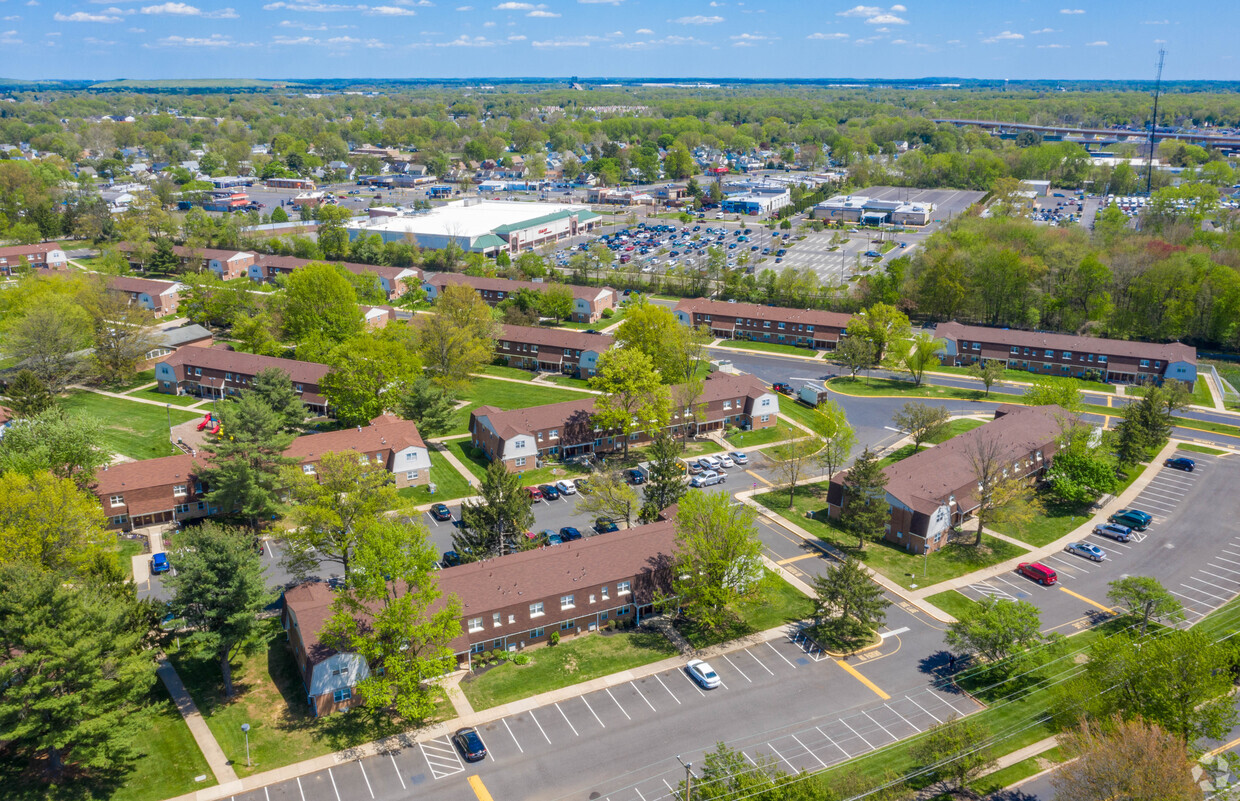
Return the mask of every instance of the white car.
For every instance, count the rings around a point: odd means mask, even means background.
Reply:
[[[577,490],[574,481],[570,479],[565,479],[557,482],[555,486],[562,495],[573,495],[577,493]]]
[[[738,465],[744,465],[748,463],[748,458],[746,454],[742,452],[733,452],[729,454],[733,462]]]
[[[725,454],[720,457],[720,466],[723,468],[733,468],[736,466],[734,462],[729,455]]]
[[[703,456],[698,458],[698,462],[705,468],[711,470],[717,469],[720,465],[720,460],[713,456]]]
[[[703,660],[697,659],[688,661],[686,669],[693,680],[705,689],[713,689],[719,687],[722,683],[721,679],[709,664]]]

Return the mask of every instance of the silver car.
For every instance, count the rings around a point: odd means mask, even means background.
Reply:
[[[1086,542],[1076,542],[1069,544],[1066,548],[1067,552],[1082,556],[1090,559],[1096,562],[1100,562],[1106,558],[1106,552],[1096,545]]]

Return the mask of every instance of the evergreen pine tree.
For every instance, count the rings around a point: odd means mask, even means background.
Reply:
[[[866,448],[855,461],[844,481],[843,511],[840,519],[844,528],[858,537],[858,549],[863,549],[867,538],[878,538],[882,536],[888,517],[886,497],[886,478],[876,454]]]
[[[535,524],[531,500],[517,473],[510,473],[501,460],[496,459],[489,464],[479,488],[480,500],[463,502],[461,509],[462,525],[453,536],[454,548],[464,561],[482,560],[533,547],[538,542],[524,536]]]
[[[284,430],[285,419],[271,408],[258,393],[247,392],[220,405],[221,433],[216,441],[205,447],[211,455],[210,464],[201,471],[208,488],[207,502],[224,513],[237,512],[255,532],[280,510],[286,482],[281,474],[282,468],[294,461],[283,455],[295,437]]]

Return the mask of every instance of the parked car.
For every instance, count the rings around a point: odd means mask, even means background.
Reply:
[[[474,762],[484,760],[487,754],[486,748],[476,730],[470,726],[458,730],[453,736],[453,741],[463,758],[468,762]]]
[[[717,470],[720,464],[719,458],[712,455],[708,455],[699,457],[699,464],[706,470]]]
[[[1122,509],[1113,514],[1109,517],[1109,521],[1113,523],[1120,524],[1120,527],[1127,527],[1138,531],[1142,531],[1146,530],[1152,521],[1152,517],[1149,513],[1136,509]]]
[[[703,468],[698,461],[694,460],[687,463],[687,467],[689,475],[696,475],[702,472]]]
[[[1020,563],[1017,568],[1018,572],[1027,577],[1032,579],[1045,586],[1053,585],[1057,579],[1057,575],[1054,570],[1040,563],[1035,562],[1033,563]]]
[[[577,493],[574,480],[569,479],[565,479],[557,482],[554,487],[560,492],[558,493],[565,495],[572,495]]]
[[[594,491],[588,478],[581,478],[574,481],[575,488],[579,494],[590,494]]]
[[[793,393],[793,389],[790,384],[783,382],[774,382],[772,387],[775,391],[783,394],[790,395]]]
[[[734,463],[738,465],[743,465],[748,464],[749,461],[747,455],[743,452],[731,452],[729,455]]]
[[[595,523],[594,528],[597,533],[602,534],[614,532],[619,530],[617,524],[613,521],[607,518],[599,517]]]
[[[549,485],[540,485],[538,488],[546,500],[558,500],[560,493],[556,487],[548,484]]]
[[[719,467],[726,468],[733,468],[737,465],[735,463],[728,454],[725,453],[718,457]]]
[[[449,508],[444,503],[436,503],[430,510],[431,515],[435,520],[442,521],[452,520],[452,514]]]
[[[150,574],[157,575],[171,571],[171,565],[165,552],[161,552],[152,555],[150,559]]]
[[[441,563],[444,568],[451,567],[462,564],[463,561],[460,555],[455,551],[448,551],[443,553]]]
[[[1182,457],[1168,458],[1164,463],[1165,466],[1189,472],[1193,472],[1195,468],[1195,463],[1193,459]]]
[[[1067,545],[1065,551],[1088,558],[1096,562],[1102,561],[1106,556],[1106,552],[1098,546],[1087,542],[1077,542]]]
[[[868,250],[863,254],[867,257],[872,258],[881,258],[881,253],[877,251],[872,250]]]
[[[548,529],[541,532],[541,536],[544,538],[548,545],[556,545],[563,544],[564,540],[558,533],[551,529]]]
[[[1104,524],[1096,525],[1093,530],[1094,535],[1105,536],[1116,540],[1120,542],[1128,542],[1131,538],[1131,529],[1126,526],[1110,523]]]
[[[690,486],[700,488],[717,484],[721,484],[726,482],[726,474],[720,473],[712,470],[708,470],[690,479]]]
[[[530,486],[526,488],[532,500],[537,501],[543,499],[543,494],[538,486]]]
[[[630,484],[637,485],[643,485],[646,481],[646,476],[640,469],[634,468],[627,471],[627,477]]]
[[[694,681],[705,689],[713,689],[719,687],[722,683],[721,679],[709,664],[703,660],[697,659],[692,659],[686,665],[686,669],[689,675]]]
[[[582,539],[582,535],[577,528],[569,526],[567,527],[562,527],[559,531],[560,536],[565,542],[578,540]]]

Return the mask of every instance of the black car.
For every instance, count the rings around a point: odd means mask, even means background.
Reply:
[[[590,494],[594,491],[592,486],[587,478],[582,478],[574,480],[575,487],[580,494]]]
[[[628,482],[634,485],[643,485],[646,481],[646,475],[639,469],[634,468],[627,471]]]
[[[474,762],[486,759],[487,751],[477,731],[473,727],[459,729],[452,738],[455,745],[467,762]]]
[[[607,518],[598,518],[594,527],[597,533],[602,534],[618,531],[619,529],[615,522]]]
[[[438,521],[446,521],[452,519],[452,515],[450,510],[444,503],[437,503],[429,510],[433,518]]]
[[[562,527],[559,531],[560,537],[566,542],[582,539],[582,536],[578,529],[574,527]]]
[[[558,490],[554,485],[547,484],[545,485],[540,485],[538,488],[546,500],[557,500],[560,494]]]
[[[1195,464],[1194,460],[1184,457],[1176,457],[1168,459],[1164,462],[1165,466],[1189,472],[1193,472],[1195,468]]]
[[[790,384],[783,382],[776,382],[771,385],[775,391],[783,394],[790,395],[793,393],[793,389]]]

